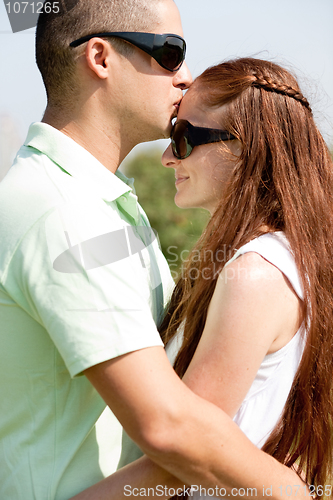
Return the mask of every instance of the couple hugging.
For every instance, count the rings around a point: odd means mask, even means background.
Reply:
[[[42,122],[32,124],[13,165],[0,186],[1,229],[0,270],[1,405],[0,430],[0,497],[13,500],[118,499],[139,496],[209,498],[246,495],[248,489],[263,498],[268,488],[274,498],[296,496],[320,495],[319,486],[327,484],[331,465],[332,376],[333,300],[330,286],[333,280],[333,169],[329,152],[314,122],[310,105],[291,74],[274,63],[248,57],[222,63],[205,71],[194,82],[184,61],[186,49],[179,13],[173,0],[84,0],[69,6],[63,3],[59,13],[41,13],[36,30],[36,58],[49,98]],[[170,137],[172,142],[162,156],[162,166],[175,169],[176,203],[180,208],[202,207],[212,215],[176,285],[156,241],[144,241],[149,223],[128,180],[116,170],[136,143]],[[141,251],[107,264],[98,248],[90,269],[84,259],[84,242],[117,231],[143,240]],[[125,430],[119,470],[115,473],[114,444],[119,438],[114,414]],[[73,267],[57,269],[55,258],[69,249]],[[190,278],[195,267],[197,279]]]

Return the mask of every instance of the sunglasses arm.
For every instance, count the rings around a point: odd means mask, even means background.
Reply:
[[[139,48],[144,51],[150,53],[153,49],[156,35],[152,33],[136,33],[132,34],[127,32],[102,32],[104,33],[99,33],[82,37],[81,38],[70,43],[70,47],[76,47],[88,41],[93,38],[98,37],[102,38],[106,37],[110,37],[119,38],[128,42],[135,44]]]
[[[237,139],[232,134],[226,131],[210,129],[200,128],[202,129],[191,128],[189,126],[189,142],[193,147],[198,146],[204,144],[223,141],[232,140]]]
[[[155,37],[159,36],[152,33],[141,33],[137,32],[133,34],[133,35],[127,32],[116,32],[109,35],[117,38],[121,38],[121,39],[134,44],[135,46],[148,53],[152,51],[154,47]]]

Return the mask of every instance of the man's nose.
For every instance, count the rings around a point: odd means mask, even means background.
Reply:
[[[187,62],[184,62],[181,67],[175,74],[173,83],[175,87],[180,88],[184,90],[188,88],[190,88],[189,87],[193,81],[192,76],[186,63]]]

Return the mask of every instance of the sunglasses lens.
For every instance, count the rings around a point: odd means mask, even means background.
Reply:
[[[179,69],[184,60],[185,56],[185,45],[184,41],[175,37],[169,36],[166,40],[164,44],[161,56],[161,62],[165,68],[173,71]]]
[[[179,159],[183,159],[187,158],[190,154],[193,148],[188,142],[187,133],[187,122],[179,121],[181,122],[176,122],[173,128],[171,135],[171,141],[173,154]]]

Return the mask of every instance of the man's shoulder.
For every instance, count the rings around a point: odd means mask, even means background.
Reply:
[[[15,204],[26,203],[28,199],[35,195],[41,198],[50,199],[50,195],[58,193],[54,188],[54,183],[52,179],[48,174],[47,167],[52,161],[44,154],[33,148],[23,145],[19,150],[10,169],[0,184],[0,204],[8,204],[10,200]]]
[[[20,227],[28,227],[35,221],[39,219],[42,215],[61,202],[61,195],[52,180],[47,174],[44,163],[51,162],[46,156],[31,148],[22,145],[19,151],[10,170],[0,184],[0,212],[2,215],[0,219],[0,226],[2,235],[7,231],[13,232],[18,231]]]
[[[129,225],[121,219],[115,203],[106,203],[99,193],[92,189],[89,182],[72,176],[60,166],[43,153],[31,147],[23,146],[19,151],[9,172],[0,184],[0,232],[1,236],[0,259],[0,275],[11,260],[18,247],[29,243],[34,248],[34,252],[38,252],[43,246],[40,241],[47,236],[48,240],[54,238],[59,231],[63,236],[64,231],[70,236],[71,240],[84,241],[109,232],[113,230],[122,229],[124,225]]]

